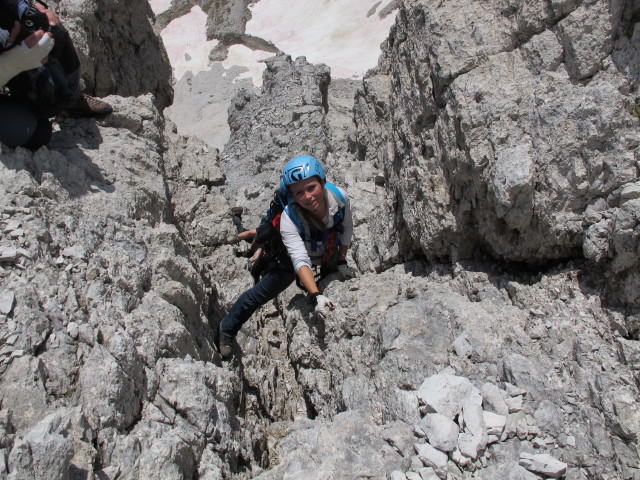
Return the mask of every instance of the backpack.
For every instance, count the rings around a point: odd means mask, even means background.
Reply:
[[[288,194],[284,195],[278,187],[275,192],[269,207],[256,230],[256,236],[253,242],[253,248],[262,248],[259,256],[249,268],[256,284],[265,273],[277,267],[288,269],[293,269],[293,265],[284,246],[280,232],[280,223],[283,210],[287,213],[296,226],[303,240],[310,242],[313,252],[324,245],[325,251],[322,261],[323,266],[330,263],[334,257],[340,243],[338,234],[344,230],[342,223],[344,219],[345,202],[344,197],[337,187],[329,182],[325,182],[325,187],[333,193],[337,199],[340,207],[334,216],[333,228],[329,229],[319,229],[307,228],[292,207],[292,200]]]

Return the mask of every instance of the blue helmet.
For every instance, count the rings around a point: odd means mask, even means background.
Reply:
[[[282,192],[285,192],[288,186],[303,180],[316,176],[325,181],[326,177],[323,167],[315,157],[307,155],[298,155],[288,162],[283,169],[281,180],[281,188]]]

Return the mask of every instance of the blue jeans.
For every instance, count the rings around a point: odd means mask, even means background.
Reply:
[[[256,310],[274,298],[288,287],[296,279],[296,275],[293,270],[276,269],[268,271],[256,285],[242,294],[237,300],[220,325],[220,329],[221,333],[234,338],[243,325],[251,316]]]

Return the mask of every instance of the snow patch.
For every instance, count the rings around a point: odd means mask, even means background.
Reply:
[[[314,0],[262,0],[250,7],[253,19],[246,24],[246,33],[270,41],[277,47],[294,58],[302,55],[311,63],[329,65],[333,78],[362,78],[366,71],[376,66],[381,51],[379,46],[388,36],[389,30],[395,20],[395,11],[381,19],[377,14],[370,15],[370,11],[379,3],[374,0],[326,0],[322,1]]]
[[[329,65],[333,78],[362,78],[369,69],[376,66],[381,51],[379,46],[388,36],[389,29],[395,20],[395,11],[382,18],[377,13],[390,2],[381,3],[375,0],[295,0],[262,0],[250,6],[253,18],[245,25],[247,34],[269,41],[294,59],[302,55],[311,63]],[[209,53],[219,43],[215,40],[206,41],[206,15],[199,6],[194,6],[189,13],[169,23],[161,33],[177,82],[188,70],[195,74],[210,69]],[[228,71],[233,65],[247,70],[235,79],[251,78],[255,86],[261,86],[265,60],[274,54],[268,52],[250,49],[241,45],[230,46],[228,57],[222,64]],[[152,8],[156,14],[168,9],[172,0],[149,0]]]
[[[154,14],[157,15],[163,12],[169,8],[171,6],[172,0],[149,0],[150,5]]]
[[[194,6],[189,13],[172,21],[162,30],[161,35],[171,64],[173,68],[174,76],[177,82],[188,70],[195,74],[210,69],[209,53],[220,42],[216,40],[206,41],[206,26],[207,14],[198,6]]]
[[[248,70],[233,78],[234,84],[239,80],[250,78],[256,87],[262,87],[262,78],[263,72],[266,66],[263,61],[268,58],[274,55],[273,53],[260,50],[252,50],[242,45],[234,45],[229,48],[227,58],[222,62],[222,66],[227,70],[235,66],[245,68]]]

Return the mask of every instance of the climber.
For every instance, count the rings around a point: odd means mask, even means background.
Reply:
[[[64,111],[71,116],[102,117],[112,112],[112,107],[107,103],[82,93],[80,81],[80,62],[74,46],[68,33],[60,23],[60,18],[41,1],[23,0],[0,0],[0,57],[2,65],[2,85],[8,93],[0,96],[0,140],[8,146],[24,146],[35,149],[47,143],[51,134],[51,126],[49,119]],[[53,46],[44,60],[35,65],[31,62],[29,68],[24,68],[25,59],[19,61],[20,53],[25,53],[25,43],[27,38],[32,38],[38,32],[44,32],[51,38]],[[29,123],[36,119],[38,131],[37,142],[33,137],[24,141],[21,135],[13,135],[17,128],[22,128],[26,118],[30,119]]]
[[[333,302],[319,291],[313,267],[335,263],[342,279],[352,275],[352,271],[347,265],[346,257],[353,231],[353,223],[349,198],[344,190],[327,183],[324,169],[316,158],[306,155],[299,155],[290,160],[285,166],[281,175],[280,192],[286,200],[280,220],[279,230],[286,249],[253,287],[242,294],[220,324],[220,352],[225,359],[231,355],[234,338],[242,326],[258,308],[271,300],[288,287],[297,277],[301,286],[306,290],[318,316],[324,318],[335,309]]]

